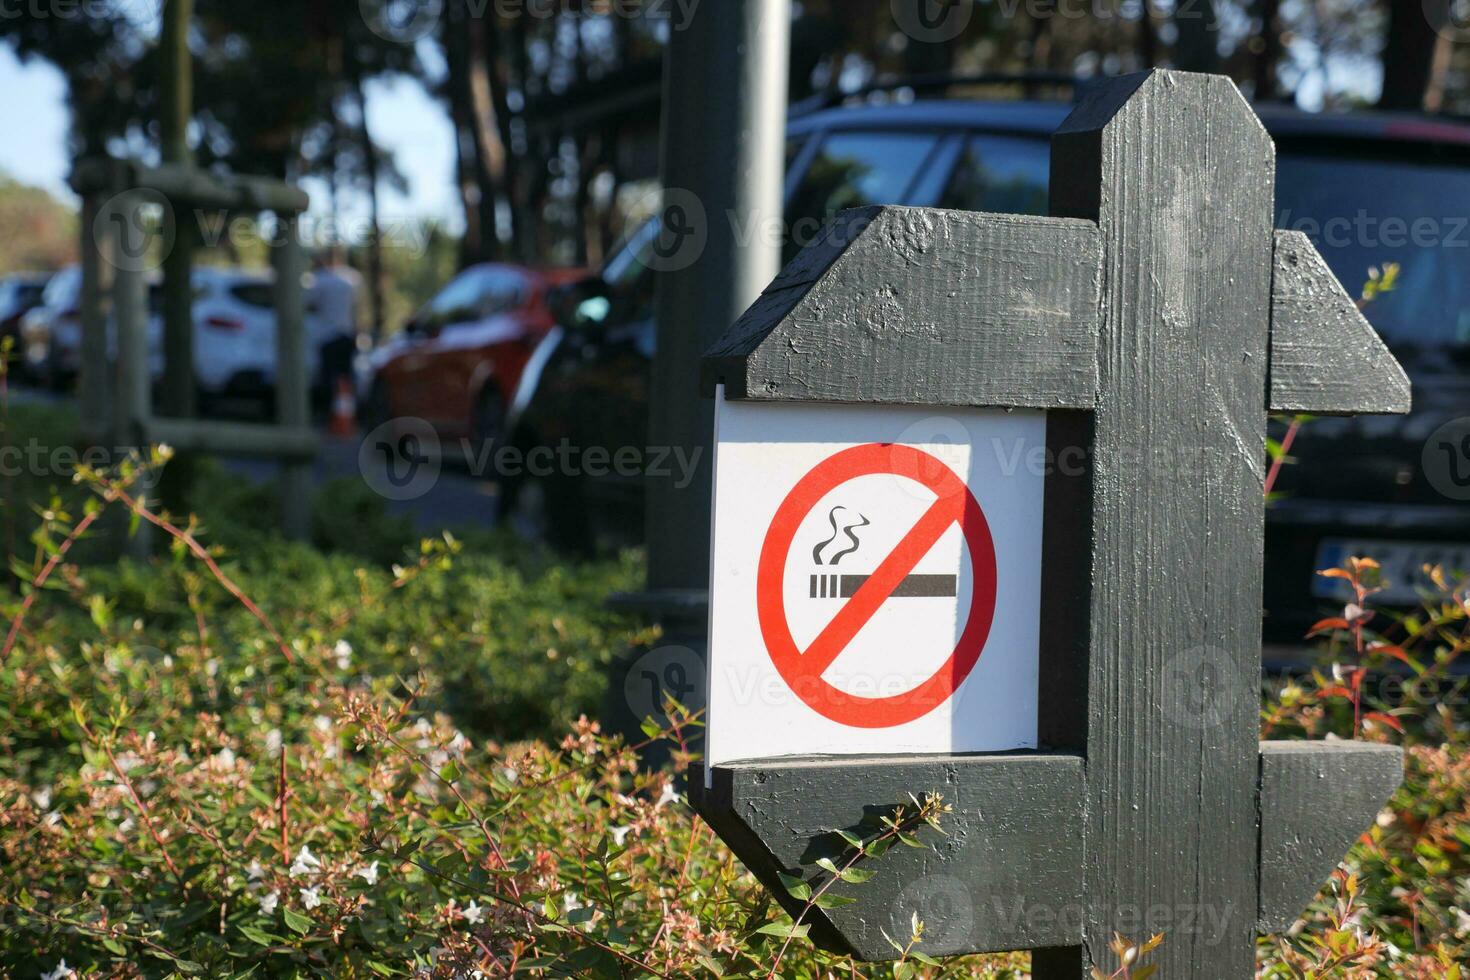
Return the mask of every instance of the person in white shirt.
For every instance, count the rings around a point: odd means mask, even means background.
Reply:
[[[326,398],[330,400],[334,395],[341,378],[351,379],[358,335],[358,299],[362,286],[361,274],[346,264],[340,247],[334,246],[316,253],[313,260],[313,278],[306,297],[307,306],[314,314],[318,326],[321,384]]]

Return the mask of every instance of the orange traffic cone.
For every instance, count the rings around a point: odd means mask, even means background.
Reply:
[[[328,429],[332,436],[342,438],[350,438],[354,436],[357,409],[355,396],[351,381],[345,377],[338,378],[337,389],[333,398]]]

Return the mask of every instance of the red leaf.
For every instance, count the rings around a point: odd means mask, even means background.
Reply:
[[[1403,725],[1395,718],[1387,713],[1374,711],[1364,715],[1364,719],[1378,721],[1389,726],[1401,734],[1405,732]]]
[[[1370,652],[1373,653],[1383,654],[1397,659],[1410,666],[1416,666],[1411,658],[1400,646],[1383,643],[1377,643],[1370,646]]]
[[[1335,630],[1346,630],[1350,628],[1347,620],[1339,617],[1334,617],[1321,620],[1312,626],[1306,636],[1310,637],[1329,632]]]
[[[1347,579],[1351,581],[1353,576],[1350,572],[1341,568],[1330,568],[1328,569],[1320,570],[1316,573],[1324,577]]]

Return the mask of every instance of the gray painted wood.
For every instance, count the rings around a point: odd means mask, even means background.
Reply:
[[[1277,231],[1275,244],[1270,357],[1270,410],[1319,414],[1349,414],[1360,413],[1405,414],[1411,409],[1410,380],[1308,238],[1300,232]]]
[[[1260,763],[1261,801],[1261,872],[1258,928],[1262,933],[1288,930],[1327,880],[1356,840],[1371,825],[1403,780],[1403,753],[1400,747],[1356,742],[1262,741]]]
[[[1096,392],[1096,345],[1100,258],[1098,232],[1093,222],[916,208],[862,208],[838,216],[708,353],[705,384],[725,383],[727,398],[1043,408],[1090,407]]]
[[[1306,241],[1272,232],[1274,147],[1228,78],[1158,71],[1102,83],[1071,116],[1053,141],[1052,210],[1067,222],[877,207],[845,213],[785,272],[706,360],[712,378],[743,399],[1048,407],[1048,444],[1059,466],[1047,477],[1043,541],[1039,755],[783,760],[715,767],[712,791],[694,793],[700,812],[794,914],[777,874],[809,867],[824,832],[851,826],[859,813],[944,784],[958,803],[953,842],[930,857],[885,857],[880,879],[853,892],[859,903],[818,916],[815,941],[871,959],[894,956],[881,934],[911,894],[945,894],[949,911],[926,919],[931,929],[959,921],[928,952],[1033,948],[1036,980],[1075,980],[1111,963],[1107,945],[1115,931],[1138,940],[1163,931],[1165,944],[1149,958],[1162,977],[1204,980],[1253,976],[1256,929],[1288,925],[1397,783],[1402,762],[1393,748],[1257,742],[1265,419],[1268,407],[1320,411],[1398,411],[1408,404],[1401,374]],[[1009,915],[991,899],[1013,892],[1050,922]],[[1046,235],[1068,243],[1050,268],[1035,253]],[[1065,283],[1059,292],[1029,278],[1048,268]],[[1004,338],[1007,314],[1033,348]],[[1277,386],[1303,393],[1277,402],[1267,392]]]
[[[867,866],[876,876],[862,885],[837,884],[830,893],[860,898],[859,904],[813,913],[813,938],[866,959],[891,959],[895,954],[881,932],[905,941],[914,912],[927,924],[921,951],[937,956],[967,952],[1039,948],[1078,943],[1083,912],[1081,884],[1083,767],[1080,757],[1030,754],[929,757],[817,758],[738,763],[714,768],[712,790],[695,798],[701,812],[793,916],[800,914],[802,903],[790,898],[775,873],[779,870],[808,878],[825,875],[814,864],[822,856],[837,858],[845,846],[831,831],[843,828],[859,834],[862,816],[908,802],[908,793],[939,792],[955,810],[943,820],[946,837],[923,828],[918,836],[934,848],[925,851],[898,846]]]
[[[1108,942],[1116,931],[1140,939],[1162,930],[1167,941],[1151,958],[1163,978],[1211,980],[1252,976],[1257,899],[1256,852],[1257,731],[1266,371],[1271,285],[1274,146],[1233,83],[1222,77],[1157,71],[1104,83],[1063,125],[1052,141],[1052,213],[1098,221],[1105,252],[1099,394],[1091,422],[1090,547],[1054,539],[1044,559],[1043,590],[1081,591],[1071,627],[1089,635],[1087,643],[1048,635],[1042,699],[1053,678],[1063,678],[1062,701],[1086,705],[1079,714],[1048,719],[1047,737],[1087,756],[1088,806],[1084,945],[1070,954],[1041,958],[1037,980],[1075,979],[1109,963]]]

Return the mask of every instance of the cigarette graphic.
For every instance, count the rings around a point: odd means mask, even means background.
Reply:
[[[955,597],[957,593],[958,577],[954,575],[911,574],[901,581],[890,595],[895,598],[918,597]],[[810,598],[851,598],[871,576],[865,575],[812,574],[810,578]]]

